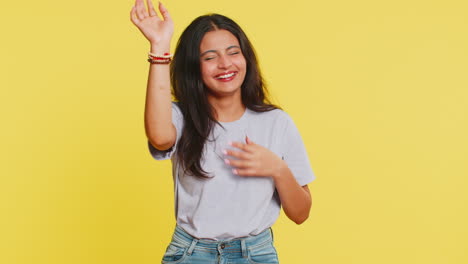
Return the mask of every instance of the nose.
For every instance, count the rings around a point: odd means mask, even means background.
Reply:
[[[222,55],[219,57],[218,64],[218,68],[222,69],[226,69],[230,67],[232,64],[232,62],[228,55]]]

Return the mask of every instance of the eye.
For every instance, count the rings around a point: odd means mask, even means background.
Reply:
[[[207,54],[204,58],[203,56],[203,60],[206,61],[212,60],[216,58],[217,56],[214,54]]]
[[[230,53],[230,55],[235,55],[240,53],[241,52],[238,51]]]

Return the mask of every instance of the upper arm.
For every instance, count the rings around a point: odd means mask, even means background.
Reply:
[[[171,123],[170,130],[167,135],[166,138],[159,139],[158,141],[153,141],[149,136],[148,139],[152,146],[161,151],[164,151],[169,149],[174,146],[175,143],[177,138],[177,133],[176,128],[173,123]]]
[[[302,186],[302,187],[306,192],[308,195],[308,197],[312,205],[312,197],[310,191],[308,187],[308,185],[306,185]]]
[[[308,194],[311,199],[311,194],[309,189],[308,186],[309,185],[305,185],[301,187],[308,193]]]
[[[172,124],[170,127],[170,131],[166,134],[165,138],[160,138],[159,142],[152,141],[148,138],[149,149],[153,157],[158,160],[169,159],[175,151],[177,147],[177,143],[181,136],[184,124],[183,116],[180,110],[177,105],[173,102],[172,109]]]

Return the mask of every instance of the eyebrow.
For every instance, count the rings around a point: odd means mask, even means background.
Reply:
[[[217,50],[208,50],[204,52],[199,56],[201,57],[207,53],[211,52],[215,52],[216,54]],[[231,45],[233,46],[229,46],[229,47],[225,49],[228,50],[234,48],[240,48],[240,47],[236,45]]]

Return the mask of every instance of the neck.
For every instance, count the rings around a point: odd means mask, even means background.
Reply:
[[[212,97],[208,97],[208,101],[215,110],[214,115],[215,119],[220,122],[232,122],[237,120],[241,118],[247,108],[243,104],[241,100],[240,96],[238,97],[224,97],[220,98]]]

